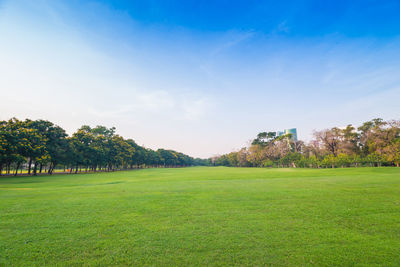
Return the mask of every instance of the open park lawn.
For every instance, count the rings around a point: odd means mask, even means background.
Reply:
[[[122,265],[154,265],[158,266],[185,265],[237,266],[286,265],[373,265],[400,266],[400,168],[296,169],[194,167],[170,169],[149,169],[108,173],[27,177],[0,177],[0,265],[27,266],[43,265],[54,266],[94,265],[99,266]]]

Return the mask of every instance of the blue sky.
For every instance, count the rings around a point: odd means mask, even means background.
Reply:
[[[1,94],[0,119],[7,119],[13,116],[36,119],[41,118],[53,121],[71,133],[83,124],[115,126],[121,135],[135,139],[138,143],[153,148],[171,148],[194,156],[207,157],[241,148],[260,131],[297,127],[300,139],[309,140],[314,129],[355,124],[377,117],[400,120],[400,1],[144,1],[14,1],[0,0],[0,90]]]

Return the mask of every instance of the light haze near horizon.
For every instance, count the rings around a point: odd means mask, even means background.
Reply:
[[[366,1],[349,4],[338,0],[334,7],[317,5],[315,1],[305,1],[300,4],[285,5],[267,1],[262,4],[256,1],[230,2],[225,1],[193,2],[138,1],[134,4],[120,0],[118,5],[111,1],[0,1],[0,121],[11,117],[49,120],[63,127],[70,135],[82,125],[117,127],[117,133],[147,147],[172,149],[197,157],[208,157],[238,149],[244,146],[261,131],[277,131],[289,128],[297,128],[299,139],[309,140],[313,130],[350,124],[358,125],[373,118],[400,119],[400,10],[398,2],[389,0],[382,4]]]

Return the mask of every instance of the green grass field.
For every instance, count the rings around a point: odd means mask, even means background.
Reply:
[[[55,266],[94,265],[99,266],[122,265],[155,265],[159,266],[182,265],[243,265],[326,265],[373,265],[400,266],[400,168],[317,169],[277,169],[205,167],[175,169],[151,169],[110,173],[44,176],[38,177],[0,177],[0,265],[27,266],[44,265]]]

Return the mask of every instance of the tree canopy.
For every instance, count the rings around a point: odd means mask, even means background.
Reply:
[[[290,135],[283,135],[278,137],[275,132],[261,132],[252,141],[250,146],[243,148],[238,151],[211,158],[212,165],[256,167],[326,167],[369,166],[400,166],[400,120],[384,121],[378,118],[364,123],[356,129],[352,124],[345,127],[335,127],[319,131],[315,131],[313,140],[307,143],[293,140]]]
[[[7,121],[0,121],[0,175],[5,172],[9,174],[13,171],[16,176],[19,170],[27,169],[28,174],[42,173],[44,169],[48,174],[52,174],[56,167],[63,167],[71,172],[92,171],[124,169],[148,167],[180,167],[207,164],[207,160],[197,159],[176,151],[162,149],[154,150],[140,146],[133,139],[125,139],[117,134],[114,127],[97,126],[93,128],[85,124],[69,137],[65,130],[49,121],[41,120],[31,120],[27,119],[23,121],[13,118]]]

